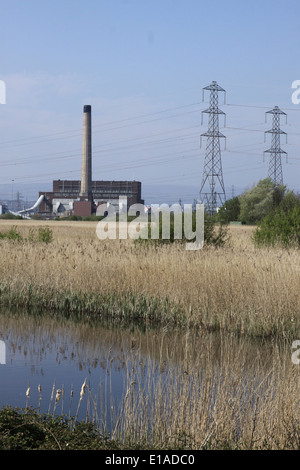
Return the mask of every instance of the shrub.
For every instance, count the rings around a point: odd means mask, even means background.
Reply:
[[[51,229],[47,227],[43,228],[44,227],[39,227],[37,234],[34,229],[30,229],[27,241],[32,242],[38,242],[49,243],[53,241],[53,234]],[[0,232],[0,239],[6,239],[16,241],[23,241],[23,238],[21,234],[20,234],[15,226],[12,226],[9,231],[5,232]]]
[[[42,228],[44,227],[40,227],[38,230],[38,241],[40,242],[49,243],[53,241],[53,235],[52,230],[48,227]]]
[[[222,224],[217,225],[213,218],[205,212],[204,219],[204,244],[213,246],[218,247],[222,247],[227,243],[228,239],[228,228],[227,224]],[[192,242],[196,240],[187,240],[183,235],[181,239],[176,239],[174,236],[174,215],[172,212],[170,215],[170,238],[166,239],[162,238],[162,219],[160,216],[159,223],[159,239],[151,239],[151,227],[149,222],[148,229],[148,239],[139,238],[135,241],[139,243],[143,242],[158,244],[168,244],[176,242],[181,243]],[[193,212],[192,229],[195,233],[196,229],[196,214],[197,213]],[[184,233],[184,229],[182,226],[182,233]],[[182,224],[184,221],[183,217]]]
[[[254,242],[257,246],[274,246],[278,244],[282,245],[286,247],[291,246],[296,246],[300,247],[300,206],[295,206],[291,209],[285,212],[283,209],[279,208],[272,213],[266,216],[255,231],[253,236]]]
[[[206,216],[204,224],[204,240],[205,244],[210,245],[217,247],[222,247],[226,245],[229,239],[228,230],[228,225],[224,223],[220,223],[217,229],[217,226],[210,216]]]
[[[40,414],[30,408],[22,409],[7,407],[0,409],[0,450],[68,450],[119,449],[120,444],[115,441],[110,440],[105,436],[100,435],[97,431],[94,425],[90,422],[78,422],[72,428],[72,419],[68,420],[63,416],[54,416],[47,414]]]
[[[22,239],[22,237],[15,226],[12,226],[8,232],[0,232],[0,238],[5,239],[7,239],[17,241],[21,241]]]

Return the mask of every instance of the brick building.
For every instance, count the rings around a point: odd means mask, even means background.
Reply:
[[[89,204],[81,207],[83,212],[79,213],[77,208],[77,215],[90,215],[90,212],[96,213],[97,208],[100,204],[113,205],[118,209],[119,205],[119,198],[127,197],[127,202],[128,208],[134,203],[145,204],[141,197],[141,182],[135,181],[91,181],[92,199]],[[74,208],[76,208],[76,203],[80,201],[81,180],[53,180],[53,190],[50,192],[39,192],[39,196],[44,195],[44,199],[39,207],[39,214],[46,217],[65,215],[65,216],[74,214]]]

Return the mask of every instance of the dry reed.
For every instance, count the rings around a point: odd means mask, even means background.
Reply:
[[[128,443],[147,442],[155,448],[213,449],[218,448],[251,449],[300,449],[300,425],[299,370],[291,363],[290,348],[270,341],[263,344],[261,348],[222,334],[218,339],[212,336],[210,341],[203,335],[198,336],[199,348],[195,348],[195,343],[190,333],[177,338],[179,346],[169,347],[166,334],[160,336],[161,348],[159,352],[156,344],[151,346],[156,352],[156,360],[146,356],[139,347],[132,349],[127,359],[127,379],[124,389],[124,394],[119,413],[114,422],[112,433],[113,437]]]
[[[71,311],[75,310],[102,316],[105,300],[109,303],[105,312],[113,318],[127,315],[140,321],[154,320],[163,323],[171,322],[209,328],[218,328],[256,335],[295,336],[300,330],[300,250],[269,249],[255,248],[251,241],[253,227],[231,227],[231,245],[221,249],[207,248],[189,253],[180,245],[137,247],[132,240],[98,240],[95,232],[96,224],[91,222],[46,222],[53,232],[54,241],[49,245],[28,242],[16,243],[1,239],[0,282],[2,303],[34,307],[35,303],[42,307]],[[43,223],[35,221],[16,221],[17,229],[24,235],[33,227]],[[7,225],[9,221],[0,221],[0,227]]]
[[[57,390],[71,390],[69,414],[70,424],[76,423],[70,406],[76,396],[75,416],[86,416],[86,420],[94,422],[100,434],[111,436],[129,446],[146,444],[152,449],[176,448],[197,449],[300,449],[300,407],[299,366],[291,361],[291,342],[287,340],[261,339],[251,339],[223,332],[211,333],[204,331],[176,331],[170,327],[144,331],[97,327],[84,323],[58,322],[50,318],[2,315],[0,317],[0,328],[10,331],[15,328],[15,337],[12,347],[16,351],[21,343],[26,352],[33,346],[36,352],[44,351],[59,333],[70,346],[67,351],[80,363],[89,358],[88,368],[101,367],[104,377],[98,387],[90,388],[86,379],[74,394],[72,385],[53,384],[48,413],[52,415]],[[112,378],[116,370],[120,371],[124,381],[122,399],[117,400]],[[34,396],[32,384],[28,383],[28,398],[31,406],[36,406],[35,400],[39,403],[40,395]],[[64,413],[62,405],[63,393],[56,405],[55,413]],[[65,350],[59,347],[61,355],[65,356]]]
[[[153,449],[300,449],[300,426],[299,369],[291,362],[291,351],[288,344],[265,341],[259,345],[222,333],[218,336],[201,334],[193,336],[191,332],[172,335],[167,331],[161,334],[135,335],[135,344],[131,348],[129,338],[119,341],[119,347],[123,351],[124,385],[123,399],[116,406],[113,401],[114,391],[109,381],[108,391],[98,396],[84,382],[81,388],[76,415],[72,422],[75,426],[79,409],[85,398],[86,416],[93,416],[98,432],[123,443],[125,447],[147,443]],[[106,375],[111,376],[115,356],[108,356],[106,364]]]
[[[99,241],[96,237],[94,223],[48,222],[53,232],[54,241],[48,245],[36,243],[1,240],[2,255],[0,261],[0,292],[2,305],[26,307],[30,310],[35,306],[60,311],[68,315],[73,311],[97,319],[104,315],[119,320],[127,316],[140,322],[156,320],[168,328],[176,323],[208,329],[216,329],[258,336],[273,336],[288,340],[300,338],[300,250],[269,249],[255,248],[251,241],[252,227],[231,227],[231,245],[220,249],[206,248],[197,252],[187,252],[181,245],[138,247],[131,241]],[[293,365],[289,354],[282,356],[270,341],[272,351],[265,355],[259,346],[253,356],[233,348],[230,343],[222,343],[216,348],[192,351],[186,335],[186,348],[179,364],[174,351],[164,336],[151,354],[157,362],[145,360],[139,353],[124,365],[128,368],[124,388],[124,397],[120,407],[114,406],[111,384],[104,384],[100,408],[96,409],[97,399],[88,394],[88,406],[93,408],[91,414],[97,415],[105,433],[109,427],[113,436],[126,442],[151,442],[155,448],[182,446],[188,448],[266,448],[277,449],[300,448],[299,397],[299,370]],[[19,221],[18,230],[26,235],[32,226],[38,226],[41,222]],[[54,384],[49,406],[57,407]],[[129,368],[133,361],[144,367]],[[83,394],[79,398],[77,416],[83,400]],[[108,371],[112,366],[111,357],[107,363]]]

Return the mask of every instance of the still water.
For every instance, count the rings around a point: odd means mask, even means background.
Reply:
[[[83,383],[86,383],[85,394],[81,402],[78,418],[82,419],[86,417],[88,408],[92,408],[91,397],[98,408],[102,408],[104,403],[110,407],[121,398],[127,378],[129,360],[134,349],[134,340],[130,333],[114,331],[104,327],[94,328],[82,325],[76,325],[70,322],[62,323],[43,318],[34,318],[27,316],[12,316],[7,312],[0,314],[0,407],[7,405],[23,408],[27,406],[40,409],[41,412],[55,411],[55,414],[76,414]],[[55,396],[58,389],[65,393],[55,407]],[[54,388],[54,396],[51,401],[52,389]]]
[[[43,412],[75,416],[78,411],[78,419],[102,420],[102,425],[111,430],[111,421],[122,403],[132,383],[145,381],[144,390],[149,384],[149,377],[160,377],[175,369],[187,377],[192,369],[197,371],[197,380],[201,380],[201,376],[207,367],[213,371],[212,378],[218,377],[224,365],[237,369],[237,363],[246,382],[248,376],[254,375],[258,385],[275,361],[269,343],[250,343],[243,339],[237,339],[230,335],[225,337],[217,334],[176,332],[166,329],[158,331],[119,328],[100,325],[92,326],[74,323],[70,321],[61,322],[44,316],[38,317],[2,312],[0,316],[0,408],[6,405],[22,408],[30,406]],[[55,404],[56,390],[62,390],[60,401]],[[84,396],[79,400],[83,382],[87,385]],[[51,399],[52,389],[54,393]]]

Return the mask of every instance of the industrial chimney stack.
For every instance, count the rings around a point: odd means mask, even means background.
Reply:
[[[79,196],[81,201],[92,201],[92,141],[91,118],[91,105],[84,105],[83,112],[83,135],[82,158],[81,185]]]

